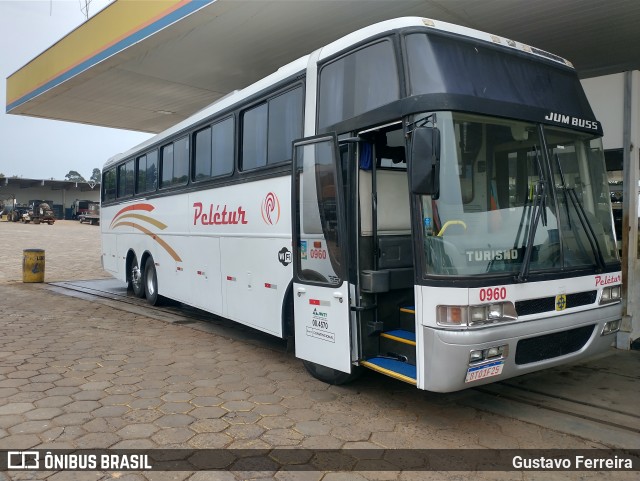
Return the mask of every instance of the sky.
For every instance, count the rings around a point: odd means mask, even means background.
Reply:
[[[88,180],[96,166],[100,170],[107,159],[150,138],[150,134],[58,121],[6,114],[6,78],[74,29],[86,20],[81,8],[85,6],[85,0],[22,0],[12,1],[0,0],[0,97],[2,104],[0,111],[0,172],[8,177],[15,176],[26,178],[63,180],[69,171],[75,170]],[[93,15],[109,4],[112,0],[91,0],[89,7],[89,16]]]

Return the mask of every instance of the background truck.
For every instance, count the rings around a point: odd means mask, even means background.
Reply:
[[[52,202],[35,200],[30,202],[30,207],[28,211],[22,215],[21,221],[27,223],[33,221],[34,224],[47,223],[52,226],[56,219],[53,211],[51,207]]]
[[[99,224],[100,216],[100,204],[96,202],[89,202],[85,213],[79,215],[78,219],[81,223],[86,222],[92,224],[90,225],[95,225]]]

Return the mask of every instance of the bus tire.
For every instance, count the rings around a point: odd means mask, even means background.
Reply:
[[[362,368],[359,366],[352,366],[352,371],[350,374],[317,364],[309,361],[303,360],[303,364],[306,370],[315,378],[328,384],[335,385],[340,385],[350,383],[359,377],[362,373]]]
[[[139,298],[144,298],[146,289],[145,288],[144,276],[142,271],[139,266],[137,257],[134,253],[130,263],[129,272],[129,280],[131,288],[135,296]]]
[[[158,295],[158,286],[157,275],[153,258],[149,257],[145,264],[143,282],[144,280],[144,289],[146,298],[148,303],[153,306],[159,305],[161,302],[161,296]]]

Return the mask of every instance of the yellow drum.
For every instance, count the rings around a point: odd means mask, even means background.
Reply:
[[[23,283],[40,283],[44,282],[45,268],[45,251],[42,249],[25,249],[23,252]]]

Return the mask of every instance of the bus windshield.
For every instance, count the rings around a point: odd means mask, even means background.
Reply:
[[[469,276],[505,274],[511,276],[529,272],[598,267],[617,261],[617,252],[611,217],[610,202],[601,140],[589,134],[513,120],[449,112],[437,112],[435,121],[441,135],[440,186],[438,196],[421,196],[423,219],[426,275]]]

